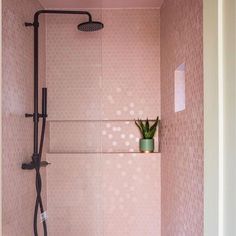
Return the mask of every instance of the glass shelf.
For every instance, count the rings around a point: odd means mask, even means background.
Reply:
[[[99,152],[93,151],[95,152],[50,152],[46,154],[56,154],[54,155],[61,154],[160,154],[160,152],[153,152],[149,153],[141,152],[119,152],[121,151],[117,152],[119,151],[115,152],[109,152],[103,151],[105,152],[101,152],[97,151]]]
[[[51,120],[49,119],[46,121],[51,122],[133,122],[136,120],[134,119],[122,119],[118,120],[114,119],[108,120]],[[153,122],[157,120],[154,119],[149,119],[149,121]],[[142,121],[145,121],[145,119],[142,119]]]

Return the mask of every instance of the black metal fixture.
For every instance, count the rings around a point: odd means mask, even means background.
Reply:
[[[43,206],[41,195],[42,184],[41,180],[40,169],[42,167],[46,167],[49,163],[45,161],[41,161],[45,133],[47,113],[47,88],[42,88],[42,113],[40,114],[38,110],[38,82],[39,52],[39,31],[38,33],[39,25],[39,18],[40,14],[72,14],[87,15],[89,19],[87,22],[82,23],[78,25],[78,29],[81,31],[91,32],[99,30],[104,27],[103,23],[95,21],[92,21],[92,17],[90,13],[86,11],[80,11],[58,10],[38,10],[34,15],[34,22],[30,23],[26,22],[25,25],[27,27],[34,27],[34,110],[33,114],[26,114],[24,116],[33,118],[34,126],[34,143],[32,159],[30,163],[22,163],[22,169],[26,170],[30,170],[35,169],[36,173],[36,191],[37,195],[35,204],[34,217],[34,235],[38,236],[37,224],[38,208],[40,208],[42,219],[44,232],[44,236],[47,236],[47,232],[46,217]],[[38,124],[41,117],[42,119],[42,126],[40,144],[38,144]]]

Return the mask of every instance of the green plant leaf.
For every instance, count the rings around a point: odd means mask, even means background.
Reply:
[[[159,122],[159,117],[157,117],[155,123],[151,126],[150,130],[153,130],[151,129],[156,128]]]
[[[137,127],[141,130],[141,128],[137,121],[135,119],[135,123]]]
[[[139,129],[141,134],[144,139],[152,139],[154,137],[156,130],[157,127],[159,123],[159,117],[157,117],[153,125],[150,128],[148,117],[144,123],[141,119],[135,120],[136,127],[137,126]]]
[[[146,132],[146,128],[142,121],[143,120],[139,120],[139,123],[143,131],[144,134]]]
[[[144,138],[147,139],[148,139],[149,135],[149,132],[145,132],[144,134]]]
[[[143,131],[141,127],[135,119],[135,123],[137,127],[138,127],[140,132],[143,138],[143,135],[144,137]]]
[[[149,122],[147,117],[146,121],[145,126],[147,133],[149,130]]]
[[[156,127],[152,129],[149,133],[149,138],[151,138],[151,140],[154,136],[156,131]]]

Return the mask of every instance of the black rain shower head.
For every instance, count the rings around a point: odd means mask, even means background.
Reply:
[[[81,22],[78,26],[78,30],[86,32],[90,32],[97,31],[103,29],[104,26],[103,23],[96,21],[94,21],[90,20],[90,21],[82,23]]]

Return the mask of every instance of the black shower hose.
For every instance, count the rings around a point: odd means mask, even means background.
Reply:
[[[38,236],[37,222],[38,214],[38,207],[40,207],[41,214],[44,213],[43,203],[42,200],[41,196],[42,182],[40,172],[40,166],[42,154],[44,138],[45,134],[46,123],[46,119],[47,118],[43,117],[42,122],[42,126],[41,137],[40,141],[39,154],[35,157],[34,158],[36,174],[36,190],[37,194],[36,198],[34,214],[34,235],[37,236]],[[46,219],[42,219],[44,234],[44,236],[47,236],[47,230]]]

